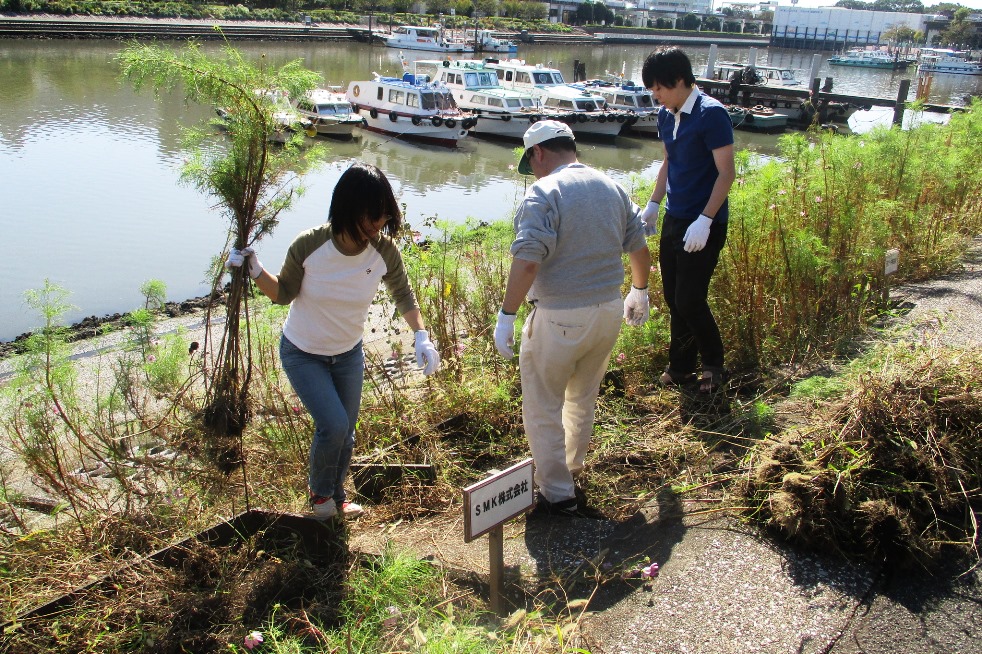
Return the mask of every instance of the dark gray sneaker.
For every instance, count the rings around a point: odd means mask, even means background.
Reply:
[[[576,497],[554,503],[548,501],[542,495],[537,493],[535,503],[528,515],[531,518],[537,518],[550,516],[573,517],[582,517],[579,511],[579,507]]]

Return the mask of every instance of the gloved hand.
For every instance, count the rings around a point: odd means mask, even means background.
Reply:
[[[439,369],[440,361],[440,357],[436,348],[430,339],[427,330],[419,330],[415,332],[415,350],[417,366],[423,368],[423,374],[427,376],[431,375]]]
[[[251,246],[240,250],[232,248],[225,263],[225,267],[230,270],[234,268],[240,267],[248,260],[248,271],[251,278],[256,280],[263,271],[263,267],[255,251]]]
[[[510,359],[514,357],[513,347],[515,342],[514,332],[517,315],[510,315],[503,313],[503,310],[499,310],[497,321],[494,333],[495,347],[504,359]]]
[[[702,250],[705,246],[709,237],[712,220],[703,214],[702,213],[688,228],[683,238],[684,250],[690,253]]]
[[[643,325],[649,317],[650,307],[647,287],[640,289],[633,286],[624,301],[624,319],[627,324],[633,326],[638,326]]]
[[[640,216],[645,225],[644,233],[646,237],[657,235],[658,231],[658,220],[660,209],[660,202],[649,201],[645,208],[642,212]]]

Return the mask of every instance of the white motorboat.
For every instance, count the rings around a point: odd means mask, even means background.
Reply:
[[[406,25],[394,29],[390,35],[384,37],[385,46],[407,50],[417,50],[439,52],[449,54],[465,54],[474,52],[474,47],[464,41],[451,38],[445,35],[442,26],[427,27]]]
[[[459,107],[479,117],[476,124],[471,129],[471,134],[498,138],[521,139],[530,124],[545,118],[559,120],[569,123],[575,121],[576,117],[572,112],[564,112],[544,107],[530,92],[502,87],[494,70],[487,67],[485,62],[477,60],[419,60],[415,62],[417,75],[426,74],[434,81],[450,89]]]
[[[971,75],[982,75],[982,63],[967,60],[968,53],[958,51],[950,49],[930,48],[922,48],[920,53],[918,69],[920,73]]]
[[[894,70],[906,70],[913,62],[908,59],[900,59],[899,52],[893,54],[879,49],[851,48],[846,53],[829,57],[827,61],[829,65],[860,67]]]
[[[352,138],[354,127],[364,125],[364,118],[354,112],[351,104],[337,86],[326,89],[314,89],[308,92],[305,97],[295,102],[294,106],[300,115],[310,121],[317,134],[337,138]]]
[[[625,122],[621,132],[632,131],[645,135],[658,137],[657,116],[660,108],[656,103],[652,92],[619,75],[608,73],[605,78],[588,80],[571,84],[571,86],[584,89],[604,98],[608,107],[633,112],[636,116]]]
[[[297,134],[301,133],[311,137],[316,136],[316,132],[310,120],[301,115],[291,103],[286,92],[272,89],[256,89],[253,93],[264,103],[268,103],[272,108],[273,126],[267,138],[270,143],[285,144]],[[235,118],[227,108],[220,107],[215,109],[224,128],[228,128]]]
[[[379,76],[376,72],[372,80],[350,82],[345,97],[352,103],[354,110],[365,119],[364,129],[391,135],[401,139],[422,141],[452,147],[468,135],[468,130],[478,122],[476,117],[462,113],[456,104],[450,90],[445,86],[431,82],[426,76],[417,76],[407,72],[400,78]]]
[[[575,115],[568,123],[576,135],[614,138],[628,120],[636,117],[633,112],[608,108],[604,98],[581,88],[575,88],[565,83],[560,71],[537,64],[531,65],[520,59],[499,60],[489,58],[484,61],[489,69],[494,69],[502,86],[531,93],[544,107]]]

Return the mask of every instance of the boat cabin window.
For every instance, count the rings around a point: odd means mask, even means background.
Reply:
[[[384,91],[383,87],[379,86],[377,90],[377,99],[381,101],[384,99]]]
[[[587,111],[592,111],[597,110],[597,106],[595,102],[591,100],[576,100],[576,108],[580,110]]]
[[[506,103],[509,108],[521,108],[521,103],[520,99],[506,99]]]
[[[407,93],[406,100],[406,104],[411,107],[419,107],[420,102],[419,101],[419,95],[416,93]]]
[[[479,75],[476,73],[464,73],[464,82],[466,86],[470,87],[479,86]]]
[[[534,80],[536,84],[551,84],[553,83],[551,74],[544,72],[537,72],[533,74]]]
[[[524,72],[517,72],[516,75],[515,82],[521,84],[532,84],[531,79],[528,73]]]
[[[557,72],[553,72],[552,75],[553,82],[556,84],[563,84],[565,83],[561,73]]]
[[[479,73],[480,80],[480,84],[483,86],[494,87],[498,86],[498,82],[497,77],[492,73],[486,72]]]
[[[521,100],[522,106],[527,107],[533,107],[534,103],[531,98],[522,98]]]
[[[653,100],[651,95],[643,95],[638,97],[638,105],[641,107],[653,107]]]
[[[474,104],[487,104],[487,99],[483,96],[474,94],[471,98],[471,102]]]
[[[317,109],[316,113],[320,115],[333,115],[339,113],[337,105],[327,104],[320,104],[322,105],[317,105]]]
[[[564,109],[569,109],[571,110],[575,108],[572,102],[568,100],[563,100],[552,98],[550,98],[545,101],[546,106],[556,107]]]
[[[488,99],[488,104],[491,106],[499,107],[503,107],[503,103],[501,99],[492,97]]]
[[[403,104],[405,95],[403,91],[399,90],[391,89],[390,88],[388,102],[399,104]]]

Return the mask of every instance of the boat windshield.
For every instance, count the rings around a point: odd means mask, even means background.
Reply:
[[[547,72],[533,72],[532,76],[534,84],[550,85],[554,83],[552,78],[552,74]]]
[[[645,107],[649,108],[654,106],[653,103],[652,96],[648,95],[643,95],[638,97],[638,105],[641,107]]]
[[[469,72],[465,74],[465,85],[468,87],[495,87],[499,86],[497,76],[488,72]]]
[[[518,108],[522,106],[520,99],[508,98],[506,101],[508,108]]]
[[[617,95],[616,102],[623,105],[632,107],[636,106],[635,102],[633,97],[629,96]]]
[[[596,103],[592,100],[576,100],[575,103],[577,109],[584,111],[596,111],[598,108]]]

